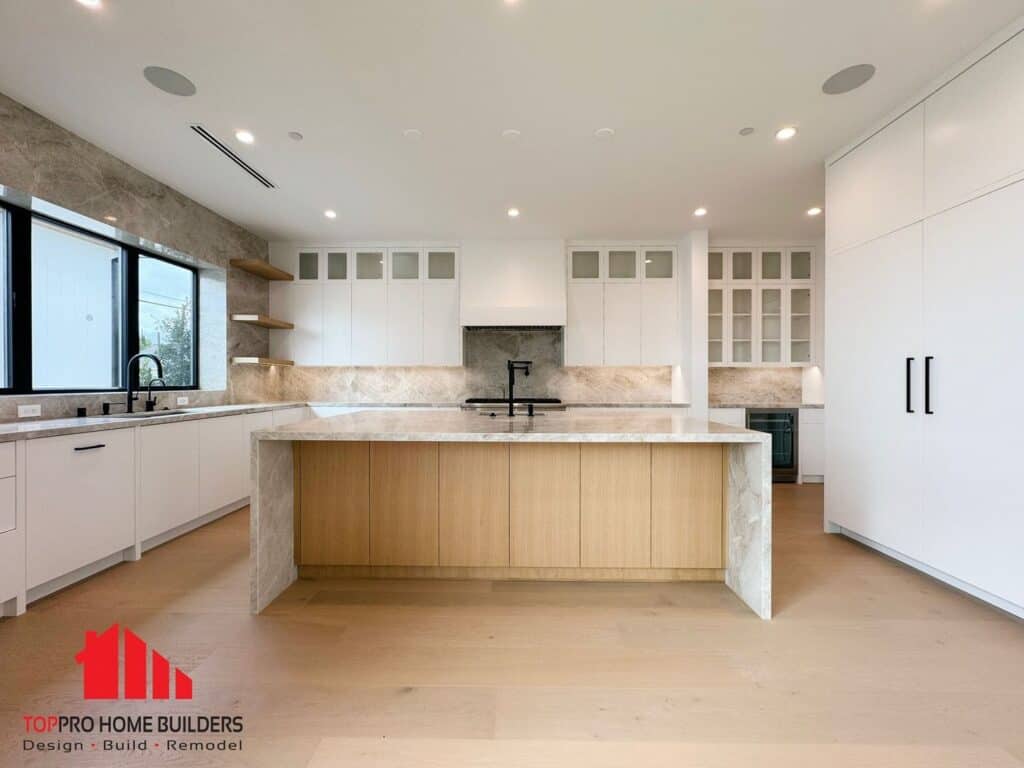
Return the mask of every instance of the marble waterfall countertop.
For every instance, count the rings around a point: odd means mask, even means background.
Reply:
[[[315,419],[254,432],[254,440],[388,441],[465,442],[663,442],[768,443],[770,435],[701,419],[691,418],[676,409],[654,409],[624,412],[620,410],[595,408],[584,411],[543,411],[532,417],[499,415],[491,416],[471,411],[422,410],[418,411],[359,411],[327,418]]]
[[[31,421],[0,423],[0,443],[24,439],[30,439],[160,424],[231,415],[253,413],[295,407],[306,406],[304,402],[275,402],[183,408],[180,412],[161,415],[158,410],[154,416],[137,418],[112,416],[50,419]]]

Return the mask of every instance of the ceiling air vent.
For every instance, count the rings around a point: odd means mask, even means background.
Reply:
[[[271,189],[275,188],[274,184],[262,174],[243,160],[223,143],[202,126],[197,124],[190,125],[192,130],[247,173],[266,188]]]

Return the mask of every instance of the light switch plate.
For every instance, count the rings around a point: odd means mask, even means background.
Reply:
[[[176,405],[181,406],[188,405],[190,399],[186,396],[179,396],[176,400]]]
[[[40,417],[41,413],[41,404],[31,404],[29,405],[18,405],[18,418]]]

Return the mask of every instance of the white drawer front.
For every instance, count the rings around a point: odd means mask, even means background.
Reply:
[[[135,468],[134,429],[118,429],[106,431],[28,441],[26,464],[26,511],[28,588],[34,587],[133,545],[135,533]]]

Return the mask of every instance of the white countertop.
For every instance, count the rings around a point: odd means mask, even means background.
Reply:
[[[260,440],[394,441],[458,442],[490,441],[499,442],[674,442],[763,443],[771,439],[768,434],[689,417],[678,409],[666,408],[624,413],[620,410],[593,408],[583,412],[543,412],[531,418],[521,415],[511,418],[501,415],[492,417],[469,411],[365,411],[306,421],[255,432],[254,437]]]
[[[293,407],[303,407],[305,402],[279,402],[212,406],[181,409],[185,412],[141,418],[129,418],[110,416],[53,419],[19,422],[0,423],[0,443],[24,439],[29,439],[150,425],[257,412]]]

